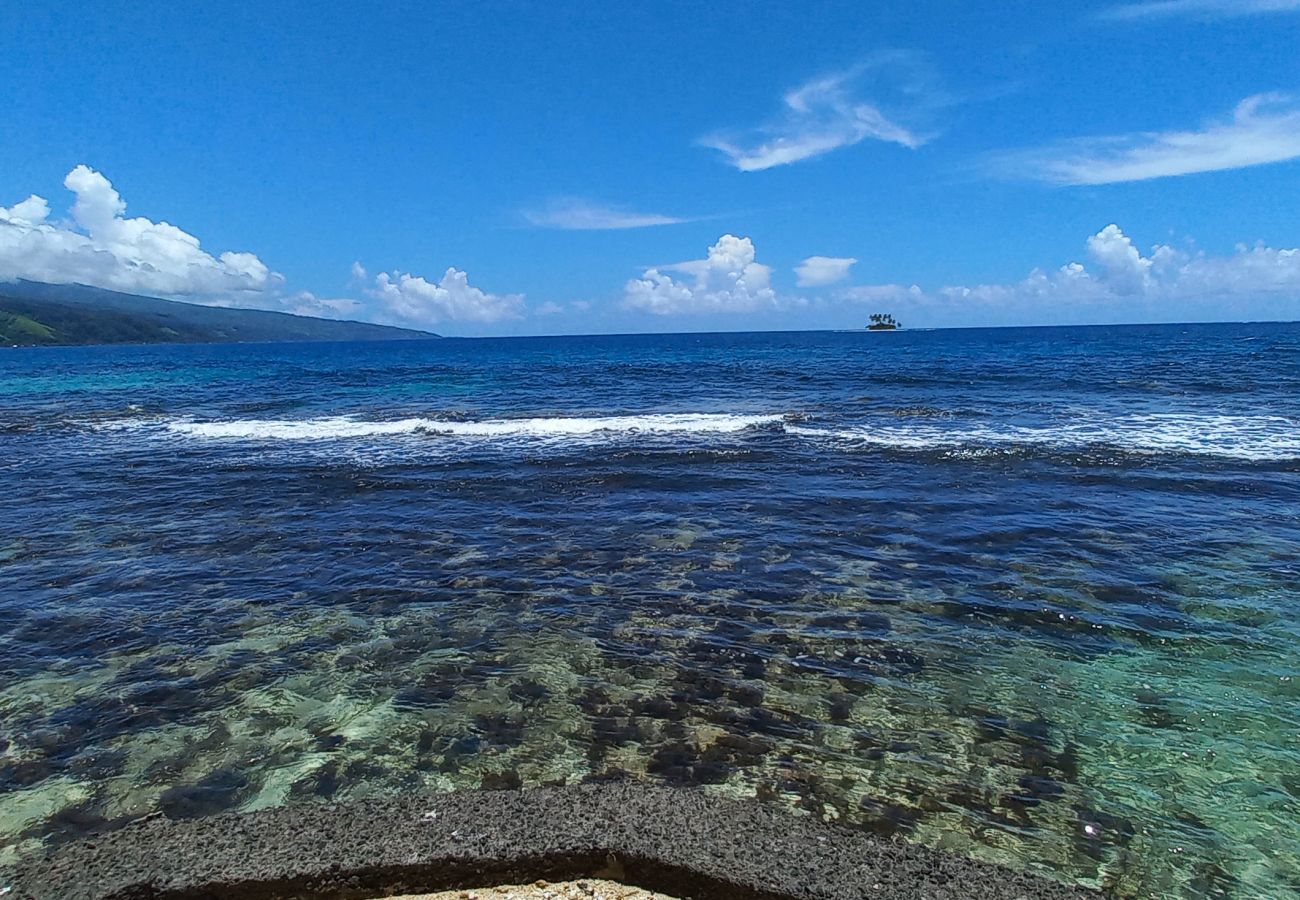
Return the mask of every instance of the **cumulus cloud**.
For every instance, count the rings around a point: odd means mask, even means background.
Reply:
[[[16,226],[34,227],[39,225],[47,219],[50,213],[48,203],[44,198],[32,195],[9,208],[0,207],[0,222],[12,224]]]
[[[700,139],[702,145],[721,151],[731,165],[742,171],[759,171],[808,159],[872,139],[916,149],[929,138],[901,122],[904,116],[914,117],[934,103],[933,91],[922,68],[910,54],[895,53],[883,56],[862,65],[809,82],[784,94],[781,115],[747,132],[718,132]],[[874,85],[879,93],[892,96],[888,110],[883,100],[864,100],[855,95],[868,75],[879,76]]]
[[[1103,19],[1122,20],[1147,20],[1186,17],[1216,18],[1300,11],[1300,0],[1149,0],[1149,2],[1128,3],[1114,6],[1102,11],[1100,15]]]
[[[35,194],[9,208],[0,207],[0,281],[22,279],[52,283],[82,283],[103,288],[173,297],[209,297],[258,294],[276,289],[283,280],[252,253],[227,251],[215,256],[201,249],[199,239],[168,223],[124,216],[126,204],[106,177],[83,164],[69,172],[63,184],[75,197],[69,222],[51,221],[48,202]]]
[[[1088,239],[1085,246],[1092,266],[1072,261],[1051,272],[1036,269],[1016,283],[945,286],[930,293],[917,286],[879,285],[849,287],[837,293],[839,300],[865,302],[915,301],[919,303],[958,302],[1010,305],[1076,307],[1099,303],[1131,304],[1138,302],[1170,303],[1207,300],[1279,298],[1296,300],[1300,309],[1300,249],[1277,249],[1260,244],[1250,247],[1238,246],[1234,254],[1222,256],[1194,253],[1167,245],[1157,245],[1145,257],[1118,225],[1110,224]]]
[[[523,315],[523,295],[489,293],[470,285],[466,273],[450,267],[437,283],[405,272],[380,273],[372,279],[359,261],[351,265],[351,283],[365,299],[350,297],[322,297],[306,291],[285,293],[283,276],[270,270],[254,253],[224,252],[214,256],[201,248],[198,238],[168,223],[125,217],[126,203],[104,175],[82,164],[71,170],[63,182],[74,197],[68,221],[52,220],[49,202],[35,194],[9,207],[0,206],[0,282],[21,279],[57,284],[78,283],[127,292],[189,300],[212,305],[261,307],[326,318],[345,318],[419,326],[455,321],[487,323]]]
[[[490,323],[522,316],[524,312],[523,294],[492,294],[470,285],[466,273],[449,267],[436,284],[423,277],[401,272],[382,272],[376,275],[372,286],[366,293],[381,303],[381,314],[391,322],[416,325],[432,325],[448,321]],[[354,269],[354,275],[358,269],[364,274],[364,270],[358,264]]]
[[[531,224],[540,227],[568,230],[621,230],[683,223],[691,220],[679,217],[653,213],[638,212],[619,207],[600,204],[577,198],[560,198],[552,201],[543,208],[524,211],[523,215]]]
[[[710,248],[706,259],[647,269],[640,278],[627,281],[624,292],[624,306],[660,315],[692,313],[749,312],[773,306],[777,298],[770,284],[771,267],[756,262],[756,251],[751,239],[725,234]],[[686,277],[676,279],[664,272],[674,272]]]
[[[1285,161],[1300,157],[1300,107],[1288,95],[1272,93],[1251,96],[1241,101],[1228,118],[1208,122],[1198,130],[1136,133],[1074,140],[1032,150],[1012,152],[993,158],[994,170],[1017,177],[1026,173],[1040,180],[1061,185],[1093,185],[1135,181],[1231,169]]]
[[[849,270],[858,260],[854,258],[848,258],[817,256],[809,256],[794,268],[797,276],[797,285],[803,287],[813,287],[830,285],[845,280],[849,275]]]
[[[1100,268],[1100,277],[1104,279],[1114,293],[1121,295],[1141,294],[1151,285],[1152,258],[1144,258],[1128,236],[1123,233],[1117,225],[1111,224],[1086,240],[1088,253]],[[1162,247],[1159,252],[1167,252],[1168,248]]]

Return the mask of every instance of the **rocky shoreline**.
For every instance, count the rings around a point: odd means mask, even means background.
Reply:
[[[516,791],[476,791],[339,804],[295,806],[185,820],[150,819],[95,838],[76,842],[20,865],[6,900],[102,900],[243,898],[370,898],[599,876],[679,897],[765,900],[853,898],[1005,899],[1097,897],[1096,892],[1016,871],[795,816],[755,802],[719,799],[699,790],[622,782]]]

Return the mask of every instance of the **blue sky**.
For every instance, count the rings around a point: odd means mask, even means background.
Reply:
[[[0,10],[0,279],[79,281],[156,295],[414,325],[457,335],[861,326],[877,310],[916,326],[1300,317],[1300,103],[1300,0],[1160,0],[1146,3],[978,4],[418,3],[46,3]]]

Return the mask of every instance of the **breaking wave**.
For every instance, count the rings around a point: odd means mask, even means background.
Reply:
[[[706,438],[759,431],[776,433],[843,449],[875,448],[900,451],[939,451],[971,456],[1020,451],[1055,452],[1113,451],[1118,453],[1192,455],[1276,462],[1300,459],[1300,422],[1285,416],[1253,415],[1155,414],[1107,415],[1076,413],[1045,424],[1018,424],[986,418],[978,420],[897,418],[840,424],[797,414],[678,413],[610,416],[509,418],[450,420],[425,417],[379,420],[342,416],[301,419],[242,419],[207,421],[164,419],[118,423],[117,428],[146,428],[168,434],[211,440],[267,442],[317,442],[402,436],[508,442],[583,443],[663,436]]]
[[[1175,414],[1138,414],[1114,417],[1081,417],[1041,426],[998,424],[891,424],[828,428],[786,425],[786,432],[804,437],[858,445],[907,450],[997,450],[1019,448],[1077,451],[1101,448],[1130,453],[1206,455],[1256,461],[1281,461],[1300,459],[1300,424],[1288,417]]]
[[[364,420],[348,417],[334,417],[299,420],[241,420],[206,422],[179,421],[167,423],[166,429],[174,433],[209,438],[304,441],[414,434],[475,438],[505,437],[543,439],[603,435],[670,434],[705,434],[728,433],[779,423],[782,417],[775,415],[686,414],[657,414],[595,417],[560,417],[450,421],[419,417],[385,421]]]

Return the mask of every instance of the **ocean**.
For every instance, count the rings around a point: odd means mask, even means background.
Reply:
[[[639,778],[750,798],[893,837],[1140,897],[1286,897],[1300,894],[1300,324],[1247,324],[432,340],[425,342],[48,348],[0,350],[0,870],[28,854],[156,812],[172,817],[408,793]]]

